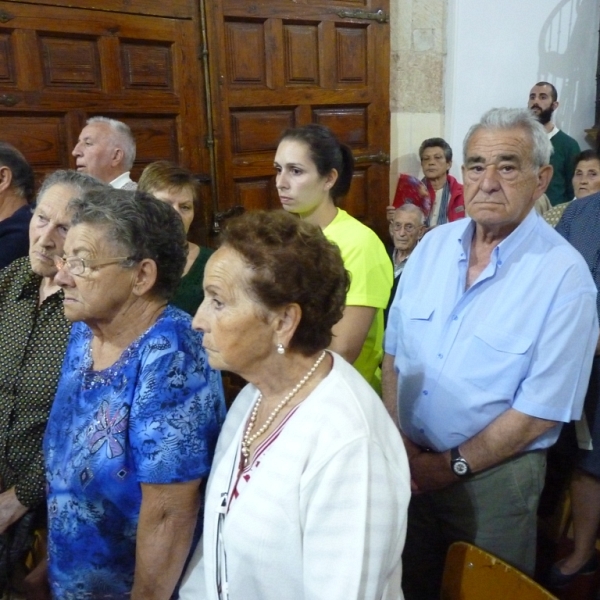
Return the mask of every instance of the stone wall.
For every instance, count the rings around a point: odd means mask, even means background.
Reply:
[[[417,151],[421,142],[428,137],[443,136],[444,126],[444,73],[446,49],[446,0],[390,0],[391,33],[390,88],[391,134],[390,193],[393,198],[399,172],[405,172],[419,176],[420,166]]]

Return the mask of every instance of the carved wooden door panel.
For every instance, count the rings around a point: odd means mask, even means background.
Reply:
[[[213,108],[217,162],[218,211],[240,204],[247,209],[280,207],[274,183],[273,160],[279,136],[285,128],[316,122],[330,127],[340,139],[352,147],[357,165],[350,193],[343,202],[343,207],[384,236],[388,237],[385,210],[388,201],[389,125],[389,0],[314,0],[254,2],[245,0],[216,0],[208,3],[213,96],[215,103]]]
[[[114,117],[129,124],[136,138],[137,156],[132,175],[135,180],[147,163],[160,159],[168,159],[186,166],[196,173],[209,173],[210,164],[206,143],[206,112],[202,81],[202,66],[199,55],[200,41],[196,0],[103,0],[99,3],[92,0],[42,0],[35,4],[16,2],[0,2],[0,138],[18,147],[33,165],[38,178],[57,168],[75,167],[75,162],[70,153],[87,118],[96,115]],[[201,223],[207,220],[200,215],[195,236],[201,239],[206,236]],[[207,185],[203,190],[206,212],[210,211],[210,190]]]

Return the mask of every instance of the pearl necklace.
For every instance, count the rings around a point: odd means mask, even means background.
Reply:
[[[250,453],[250,447],[254,441],[264,433],[270,426],[278,414],[306,383],[316,371],[326,355],[326,351],[323,351],[310,369],[306,374],[291,391],[282,400],[272,411],[262,426],[252,435],[249,435],[255,424],[259,407],[263,398],[262,392],[260,393],[252,410],[241,444],[241,452],[243,456],[244,463],[244,467],[247,466]]]

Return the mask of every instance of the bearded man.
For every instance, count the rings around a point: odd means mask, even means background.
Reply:
[[[553,149],[550,162],[553,168],[553,175],[546,192],[552,206],[572,200],[575,196],[572,183],[575,167],[575,157],[581,152],[577,141],[556,127],[552,120],[552,115],[559,105],[556,88],[550,83],[542,81],[535,84],[529,93],[528,107],[544,127],[550,139]]]

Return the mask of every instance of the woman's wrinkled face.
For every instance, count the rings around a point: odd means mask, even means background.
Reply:
[[[204,271],[204,289],[205,297],[192,322],[192,328],[204,332],[203,345],[207,353],[211,367],[236,373],[248,379],[259,369],[261,362],[270,357],[275,350],[276,342],[272,325],[274,316],[254,299],[249,291],[249,283],[252,272],[239,253],[226,246],[222,246],[210,258]]]
[[[572,182],[576,198],[581,198],[595,193],[600,192],[600,160],[595,159],[589,160],[581,160],[576,166]]]
[[[428,180],[433,180],[446,176],[452,165],[452,161],[447,161],[443,148],[439,147],[430,147],[423,150],[421,157],[421,163],[424,175]]]
[[[76,257],[85,260],[106,261],[110,264],[100,264],[96,266],[87,266],[81,275],[73,275],[66,264],[56,274],[55,281],[64,291],[63,305],[66,318],[72,321],[85,321],[88,325],[110,323],[128,304],[131,298],[136,275],[134,269],[122,267],[122,263],[109,263],[110,259],[124,256],[125,252],[109,242],[106,227],[85,223],[81,223],[70,228],[64,243],[64,257]]]
[[[283,209],[289,212],[303,216],[311,215],[320,205],[329,200],[329,193],[333,184],[330,177],[320,175],[315,164],[310,155],[309,145],[292,139],[283,139],[277,149],[274,164],[276,175],[276,186]]]
[[[149,191],[153,196],[162,201],[171,205],[181,217],[183,222],[186,234],[188,233],[194,217],[194,197],[191,189],[187,188],[169,188],[158,190],[153,189]]]

